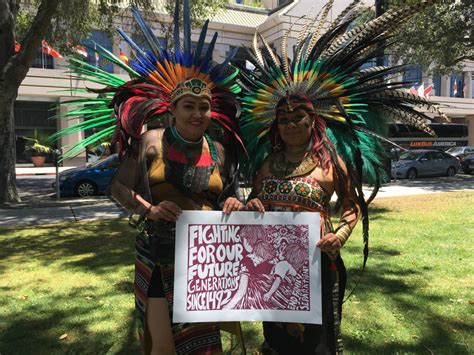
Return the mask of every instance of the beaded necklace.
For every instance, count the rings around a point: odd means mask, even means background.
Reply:
[[[177,131],[174,125],[165,129],[164,134],[168,144],[165,162],[166,164],[165,175],[165,179],[178,187],[182,190],[188,193],[194,193],[203,191],[208,188],[209,180],[217,160],[217,152],[213,142],[209,135],[206,132],[198,142],[191,142],[184,139]],[[209,149],[209,153],[203,153],[203,145],[204,137],[208,143]]]

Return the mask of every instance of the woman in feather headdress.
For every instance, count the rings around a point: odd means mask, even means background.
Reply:
[[[321,249],[322,309],[322,324],[292,324],[263,322],[265,340],[264,353],[281,354],[340,353],[342,349],[339,325],[346,280],[346,271],[339,252],[361,217],[364,241],[364,268],[368,254],[368,204],[385,178],[383,141],[388,127],[388,119],[398,120],[432,133],[426,123],[429,117],[415,109],[418,104],[436,110],[435,104],[401,89],[408,84],[388,79],[401,71],[401,67],[376,67],[362,69],[364,64],[371,63],[381,48],[389,45],[390,32],[411,15],[428,4],[424,2],[402,8],[392,8],[383,15],[358,27],[348,30],[359,13],[356,0],[322,33],[333,2],[330,0],[315,19],[306,20],[294,49],[291,64],[288,58],[287,44],[291,28],[283,36],[281,57],[277,56],[263,37],[256,33],[250,55],[255,71],[243,69],[240,77],[243,88],[241,130],[251,160],[245,163],[245,171],[249,180],[253,182],[253,189],[246,207],[251,210],[263,211],[313,211],[321,213],[321,237],[316,246]],[[330,201],[333,193],[337,193],[341,216],[337,227],[333,228],[330,219],[331,212]],[[373,194],[366,200],[362,191],[362,181],[375,185]]]
[[[139,333],[146,354],[197,354],[222,352],[219,324],[172,324],[175,222],[182,210],[223,210],[226,214],[244,207],[235,197],[237,186],[235,160],[229,150],[216,140],[216,136],[235,147],[241,145],[236,120],[240,107],[234,96],[241,90],[235,82],[238,70],[228,65],[233,53],[221,64],[212,63],[212,55],[217,37],[217,32],[205,51],[204,46],[208,23],[204,24],[197,46],[192,49],[189,9],[189,0],[184,0],[184,26],[183,47],[180,46],[179,9],[177,0],[174,20],[175,24],[173,47],[161,44],[136,9],[132,8],[132,14],[142,31],[148,50],[141,49],[123,30],[118,32],[132,47],[133,57],[128,64],[98,45],[99,54],[129,73],[132,80],[126,82],[118,77],[74,59],[69,67],[75,73],[107,87],[92,92],[101,93],[97,98],[76,100],[65,104],[79,106],[67,113],[66,117],[85,117],[83,122],[57,133],[56,138],[97,126],[96,133],[69,150],[70,155],[113,134],[120,146],[121,166],[111,186],[112,195],[134,215],[140,215],[137,225],[134,293],[140,328]],[[169,114],[173,122],[168,128],[149,130],[142,134],[143,126]]]

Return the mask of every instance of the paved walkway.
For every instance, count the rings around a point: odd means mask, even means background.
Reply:
[[[72,198],[57,201],[47,194],[39,198],[34,197],[21,204],[15,204],[6,209],[0,209],[0,227],[23,226],[37,224],[46,224],[92,220],[122,218],[128,214],[113,201],[105,196],[86,199]],[[414,180],[416,181],[402,180],[396,181],[381,187],[376,199],[389,197],[459,191],[474,191],[474,175],[458,175],[454,177],[445,177]],[[366,196],[370,195],[371,189],[367,187],[364,191]],[[25,172],[32,175],[40,168],[33,168],[34,170]]]

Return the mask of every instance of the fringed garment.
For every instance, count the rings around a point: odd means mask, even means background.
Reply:
[[[174,202],[183,210],[216,210],[218,198],[224,189],[223,179],[216,164],[217,154],[213,142],[206,136],[210,152],[203,150],[202,154],[196,154],[194,164],[188,166],[186,160],[194,157],[183,149],[168,129],[164,132],[166,146],[161,153],[166,157],[157,156],[148,168],[148,180],[154,205],[166,200]],[[146,221],[143,225],[144,231],[139,234],[136,239],[135,284],[134,289],[136,304],[136,308],[139,320],[139,337],[146,351],[150,347],[146,327],[146,313],[147,301],[149,297],[165,297],[168,302],[171,321],[172,317],[174,278],[175,235],[175,223],[161,221],[157,222]],[[218,324],[206,323],[178,324],[172,323],[172,328],[176,354],[210,354],[222,352],[220,337],[220,329]],[[151,289],[156,294],[150,295]]]
[[[335,324],[334,320],[332,291],[334,283],[330,268],[332,262],[326,253],[321,253],[322,289],[322,325],[272,322],[263,322],[265,341],[263,354],[331,354],[336,353],[336,340],[334,328]],[[258,197],[264,205],[267,211],[309,211],[320,212],[321,218],[321,236],[328,232],[330,225],[330,197],[313,177],[296,177],[282,178],[275,176],[269,176],[263,180],[262,190]],[[334,261],[339,277],[339,296],[338,315],[340,320],[346,280],[346,271],[342,259],[338,256]],[[277,301],[279,292],[285,292],[285,282],[279,287],[282,288],[273,296]]]

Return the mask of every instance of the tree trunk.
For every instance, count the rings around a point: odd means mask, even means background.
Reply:
[[[4,187],[0,189],[0,202],[19,202],[20,200],[16,186],[16,177],[15,172],[16,154],[15,149],[16,145],[15,138],[13,113],[16,94],[7,96],[3,91],[0,95],[0,186]]]
[[[18,0],[0,0],[0,118],[0,204],[4,202],[18,202],[19,198],[16,186],[15,164],[16,160],[16,138],[14,128],[14,103],[17,96],[19,86],[26,76],[44,36],[58,7],[59,0],[41,0],[32,24],[26,36],[21,44],[21,50],[15,54],[15,22],[19,4]]]

